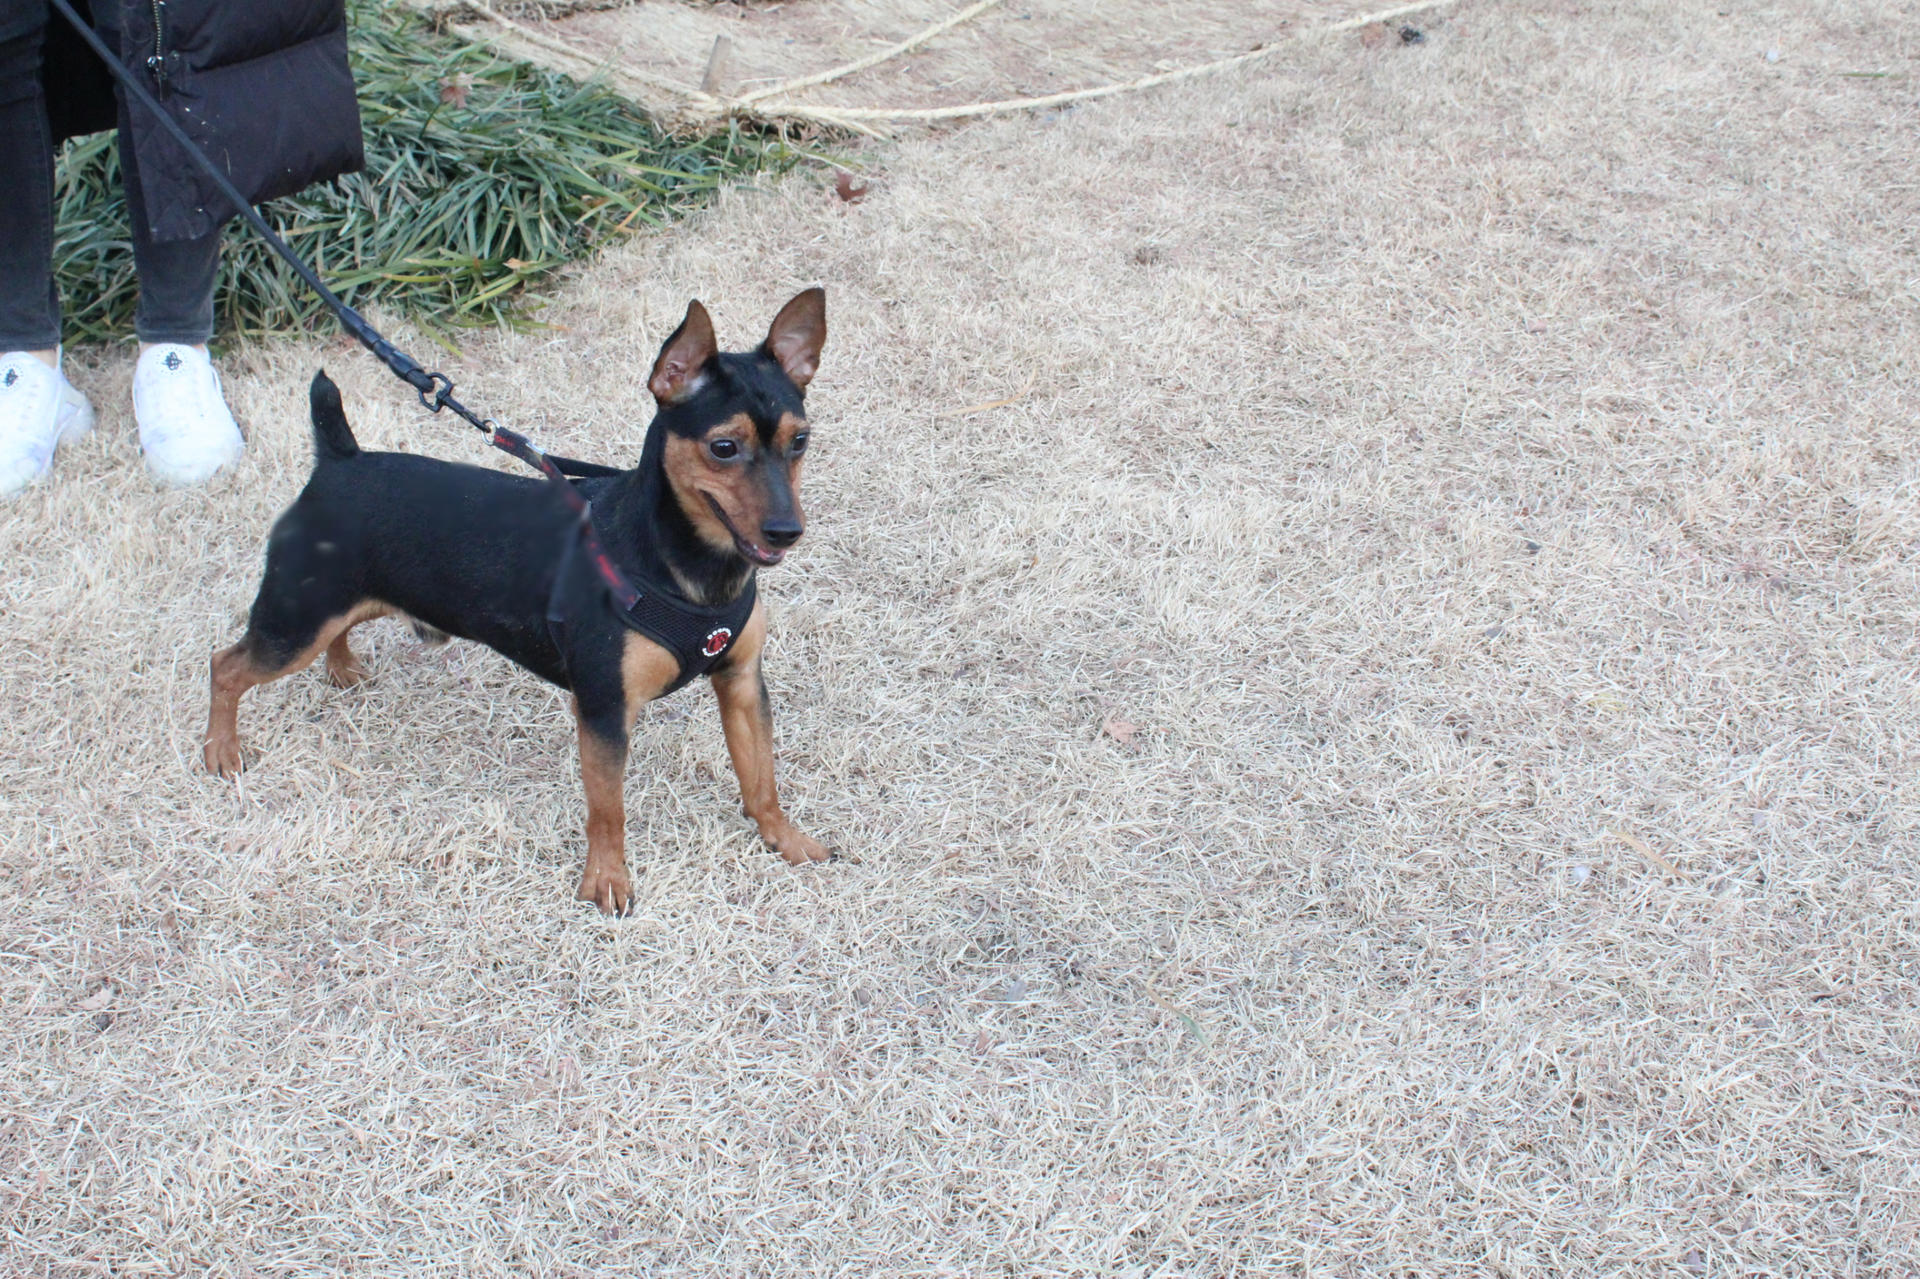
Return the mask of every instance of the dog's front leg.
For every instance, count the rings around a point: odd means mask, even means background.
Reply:
[[[624,771],[627,753],[627,732],[616,716],[612,721],[577,710],[580,763],[587,804],[587,858],[576,896],[579,900],[594,902],[606,914],[625,915],[631,907],[631,887],[625,858]]]
[[[737,661],[713,673],[711,681],[720,706],[725,738],[740,786],[745,812],[756,823],[764,840],[792,866],[828,860],[831,854],[829,848],[800,831],[785,815],[780,805],[775,782],[771,709],[757,650],[746,660]]]

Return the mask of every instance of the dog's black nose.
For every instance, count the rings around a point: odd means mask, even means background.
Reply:
[[[768,544],[777,548],[788,548],[799,540],[803,531],[803,526],[796,520],[771,520],[763,524],[761,531]]]

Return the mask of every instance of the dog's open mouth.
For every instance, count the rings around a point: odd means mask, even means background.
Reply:
[[[729,519],[720,505],[711,495],[702,492],[717,517],[732,537],[737,548],[743,556],[752,562],[761,566],[771,566],[779,564],[784,558],[785,550],[781,548],[769,548],[742,535]]]

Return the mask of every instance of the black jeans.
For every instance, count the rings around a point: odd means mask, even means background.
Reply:
[[[61,341],[61,310],[53,275],[54,203],[54,151],[41,76],[43,27],[0,42],[0,324],[0,351],[52,349]],[[200,239],[154,243],[148,229],[124,97],[119,106],[119,153],[132,230],[133,255],[140,288],[134,328],[141,341],[204,344],[213,331],[213,289],[219,261],[220,235],[217,230]],[[109,46],[118,47],[117,31],[101,30]]]

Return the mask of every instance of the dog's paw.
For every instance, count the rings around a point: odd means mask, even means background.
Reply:
[[[625,865],[616,863],[598,863],[590,861],[584,872],[575,899],[595,903],[603,913],[616,916],[626,916],[632,908],[631,885]]]
[[[800,831],[789,824],[785,829],[765,836],[766,841],[790,866],[800,866],[830,860],[834,854],[827,846]]]
[[[238,738],[230,737],[211,738],[204,744],[203,757],[207,770],[224,779],[232,779],[238,776],[242,769],[242,759]]]
[[[339,689],[353,689],[371,678],[371,674],[358,658],[354,657],[344,662],[334,662],[330,657],[327,663],[327,673],[330,684]]]

